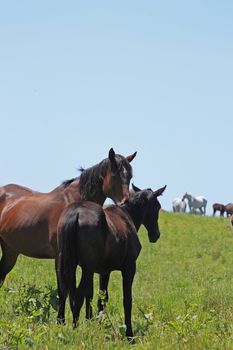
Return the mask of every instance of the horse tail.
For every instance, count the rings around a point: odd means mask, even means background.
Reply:
[[[78,262],[78,239],[79,223],[79,219],[78,208],[74,206],[70,206],[64,213],[59,221],[58,228],[58,239],[59,261],[59,276],[61,287],[70,290],[73,284],[75,276],[77,266]]]

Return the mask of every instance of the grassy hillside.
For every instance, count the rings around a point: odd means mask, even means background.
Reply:
[[[161,237],[157,244],[149,244],[144,227],[139,233],[143,248],[138,261],[138,266],[133,289],[133,327],[135,335],[135,348],[140,349],[197,349],[233,349],[233,230],[227,219],[168,213],[162,212],[160,218]],[[120,272],[114,272],[111,277],[110,284],[108,311],[101,324],[96,320],[86,321],[82,312],[78,330],[72,330],[69,306],[67,302],[67,325],[64,327],[56,325],[56,285],[53,261],[44,261],[20,257],[15,268],[8,276],[0,292],[0,348],[11,349],[64,349],[131,349],[132,347],[122,336],[124,332],[121,281]],[[95,286],[94,312],[96,313],[97,281],[96,277]]]

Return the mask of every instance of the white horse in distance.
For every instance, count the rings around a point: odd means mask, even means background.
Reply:
[[[194,212],[196,210],[194,209],[199,209],[201,213],[201,214],[205,215],[206,214],[206,210],[207,202],[206,198],[202,196],[193,196],[190,194],[186,192],[183,196],[182,200],[186,199],[188,200],[188,204],[189,206],[190,212]]]
[[[187,207],[185,200],[181,199],[177,197],[178,198],[175,198],[172,202],[173,213],[174,212],[185,212],[186,210],[186,205]]]

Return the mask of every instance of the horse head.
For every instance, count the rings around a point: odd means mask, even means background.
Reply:
[[[160,236],[160,232],[158,224],[159,213],[161,206],[158,200],[158,197],[161,196],[166,188],[165,186],[155,191],[149,189],[141,190],[134,185],[132,185],[134,192],[135,190],[135,194],[133,197],[133,201],[139,203],[139,210],[136,211],[136,215],[141,218],[141,223],[138,222],[138,225],[143,223],[148,233],[148,238],[151,243],[156,242]],[[137,223],[135,226],[137,227]]]
[[[103,192],[105,196],[110,198],[117,204],[124,203],[128,199],[129,195],[129,184],[132,177],[132,168],[130,163],[136,156],[137,152],[125,157],[114,152],[113,148],[109,149],[108,162],[108,169],[103,179]]]
[[[189,199],[191,195],[187,192],[185,192],[182,198],[182,200],[183,202],[186,198],[188,200]]]

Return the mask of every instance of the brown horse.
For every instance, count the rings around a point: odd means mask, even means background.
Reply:
[[[233,203],[227,203],[229,204],[225,205],[225,210],[227,217],[232,215],[233,213]]]
[[[125,203],[120,206],[110,206],[104,209],[98,204],[86,201],[72,204],[65,208],[60,218],[58,225],[58,248],[59,252],[58,265],[59,277],[58,282],[59,298],[60,302],[58,316],[58,320],[64,323],[65,319],[65,302],[68,293],[73,317],[73,326],[76,327],[80,312],[84,299],[88,300],[86,312],[87,319],[92,317],[91,304],[91,300],[93,296],[93,276],[95,272],[101,274],[101,283],[100,287],[107,295],[107,290],[110,273],[114,270],[121,270],[123,281],[123,302],[125,315],[126,333],[127,338],[133,336],[131,321],[132,297],[132,285],[136,269],[136,261],[141,249],[141,245],[137,233],[142,223],[146,227],[150,242],[156,242],[160,236],[160,232],[158,226],[158,221],[159,211],[161,207],[157,197],[161,195],[165,190],[166,186],[154,192],[150,189],[140,190],[134,186],[135,194],[128,199]],[[76,290],[76,271],[77,265],[81,265],[82,271],[81,282]],[[99,311],[103,308],[102,302],[98,301]]]
[[[66,181],[49,193],[42,193],[33,191],[25,187],[13,184],[4,186],[0,190],[0,242],[2,250],[2,255],[0,263],[0,284],[1,286],[6,276],[14,266],[19,254],[35,258],[54,258],[57,262],[57,223],[61,213],[65,207],[70,203],[81,200],[88,200],[93,201],[102,205],[107,197],[111,198],[114,202],[118,203],[127,199],[129,195],[129,183],[132,176],[132,169],[130,163],[134,158],[137,152],[127,157],[116,154],[113,149],[110,149],[108,157],[96,165],[87,169],[82,171],[80,177]]]
[[[218,210],[220,212],[220,216],[224,216],[224,213],[226,209],[225,205],[219,203],[215,203],[212,205],[213,211],[213,216],[215,216],[215,214]]]

